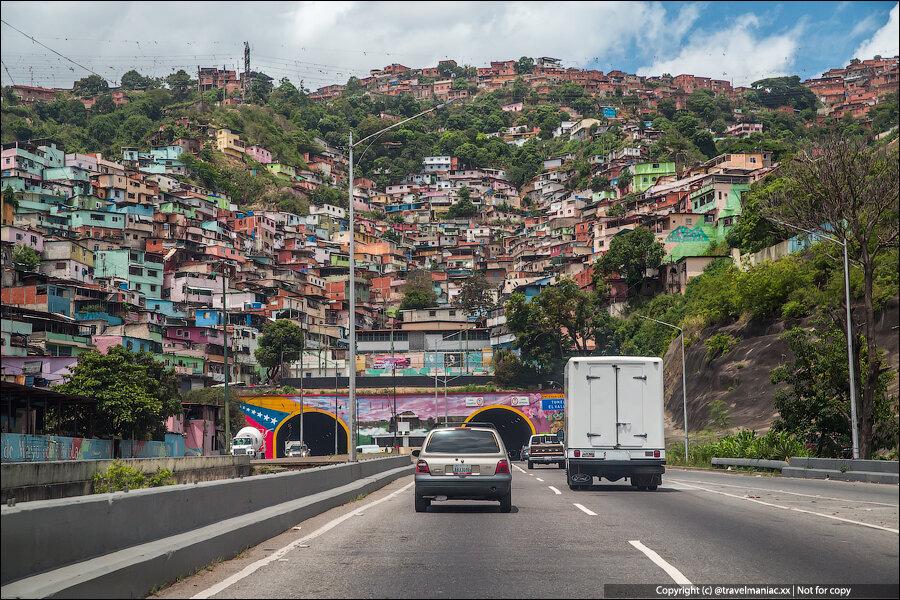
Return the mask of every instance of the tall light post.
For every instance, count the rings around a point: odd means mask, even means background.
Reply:
[[[686,398],[686,369],[684,345],[684,338],[683,329],[674,325],[635,313],[640,318],[658,323],[672,328],[678,330],[681,340],[682,368],[683,400],[684,422],[684,427],[685,433],[684,437],[685,457],[685,462],[689,464],[689,444],[687,411]]]
[[[348,340],[350,353],[348,396],[352,441],[349,445],[349,462],[356,462],[356,424],[357,418],[356,395],[356,343],[355,328],[356,324],[355,267],[355,231],[354,208],[354,178],[353,149],[358,145],[382,134],[387,131],[445,106],[453,100],[448,101],[433,108],[421,112],[413,116],[393,124],[354,143],[352,129],[349,136],[349,228],[350,235],[349,248],[349,336]]]
[[[859,458],[857,407],[856,400],[854,356],[852,346],[852,327],[849,282],[849,267],[847,243],[819,232],[815,232],[768,217],[763,218],[777,224],[788,227],[813,236],[817,236],[842,246],[843,250],[843,258],[844,280],[846,312],[846,330],[848,365],[850,393],[851,417],[852,455],[855,460]]]

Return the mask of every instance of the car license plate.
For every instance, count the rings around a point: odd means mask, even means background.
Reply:
[[[469,465],[454,465],[453,470],[454,475],[471,475],[472,471],[472,467]]]

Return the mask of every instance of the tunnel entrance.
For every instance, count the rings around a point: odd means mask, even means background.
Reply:
[[[325,456],[335,454],[335,429],[336,421],[332,414],[316,409],[305,409],[303,416],[303,430],[304,441],[309,448],[311,456]],[[300,441],[300,414],[296,413],[285,421],[278,429],[275,444],[274,458],[281,458],[285,456],[285,442],[290,441]],[[342,423],[337,422],[337,449],[339,454],[345,454],[349,452],[347,431]]]
[[[517,456],[522,446],[527,444],[531,435],[535,433],[532,423],[518,411],[503,406],[486,408],[472,414],[466,421],[487,422],[495,425],[508,452],[512,452],[513,456]]]

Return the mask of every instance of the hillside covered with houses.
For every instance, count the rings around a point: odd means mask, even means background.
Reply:
[[[516,336],[506,323],[506,302],[517,292],[529,299],[565,279],[588,291],[603,285],[608,309],[620,314],[636,296],[679,294],[713,260],[724,257],[751,263],[775,256],[771,251],[754,254],[730,233],[739,222],[750,193],[805,141],[840,132],[890,140],[898,136],[898,57],[865,59],[805,81],[793,76],[763,80],[747,87],[689,74],[649,76],[564,68],[556,58],[520,58],[472,68],[449,60],[424,69],[393,64],[342,84],[311,91],[260,73],[201,68],[194,77],[182,71],[160,80],[129,72],[115,90],[96,75],[83,79],[71,90],[15,86],[4,88],[2,100],[2,261],[3,377],[42,388],[62,382],[81,353],[118,346],[150,353],[175,370],[182,393],[225,382],[250,386],[269,382],[255,355],[266,323],[288,318],[303,328],[304,346],[284,359],[284,377],[334,377],[348,372],[349,242],[355,241],[357,350],[356,372],[363,375],[494,375],[496,353],[515,349]],[[596,267],[616,239],[640,228],[663,246],[663,258],[635,281],[626,273]],[[348,140],[364,138],[430,108],[435,111],[397,127],[355,150],[355,187],[349,191]],[[783,254],[797,246],[790,240],[778,247]]]

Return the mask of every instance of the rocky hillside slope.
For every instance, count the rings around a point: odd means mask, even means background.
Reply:
[[[797,323],[803,325],[809,320],[793,322],[781,320],[736,322],[727,326],[706,328],[685,350],[688,425],[692,433],[710,426],[710,405],[719,398],[728,404],[733,430],[744,428],[764,432],[770,427],[777,414],[773,401],[777,386],[770,383],[770,371],[791,357],[786,343],[779,339],[780,334]],[[679,437],[683,435],[682,365],[680,338],[675,338],[664,357],[665,377],[666,437]],[[877,316],[878,322],[877,346],[884,351],[887,364],[895,375],[887,394],[897,396],[900,388],[897,372],[900,367],[900,299],[894,297]],[[739,340],[730,351],[712,360],[706,358],[705,340],[718,333],[728,333]]]

